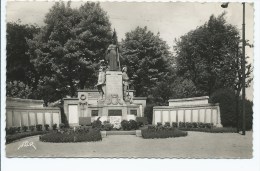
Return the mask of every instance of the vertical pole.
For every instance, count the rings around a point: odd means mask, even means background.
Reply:
[[[245,132],[246,125],[245,120],[245,2],[241,3],[243,4],[243,16],[242,33],[242,44],[243,42],[242,47],[242,79],[243,77],[242,82],[242,108],[243,122],[242,135],[243,135],[247,134]]]

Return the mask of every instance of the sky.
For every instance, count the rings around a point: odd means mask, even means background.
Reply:
[[[195,29],[199,26],[204,24],[213,13],[216,17],[225,11],[227,13],[226,18],[227,22],[236,26],[242,28],[242,3],[230,3],[227,9],[220,8],[221,3],[211,2],[207,3],[191,2],[112,2],[101,2],[100,5],[108,14],[112,27],[116,29],[119,40],[124,39],[125,33],[135,29],[138,26],[142,27],[147,26],[149,30],[155,33],[160,33],[160,37],[167,42],[170,47],[170,50],[173,51],[174,39],[177,39],[188,32]],[[8,22],[20,19],[22,24],[36,24],[40,26],[44,25],[44,18],[49,9],[53,6],[54,2],[34,2],[36,1],[28,2],[11,1],[7,2],[6,19]],[[254,43],[253,35],[254,31],[254,8],[253,4],[246,3],[246,39],[248,39],[250,43]],[[246,54],[250,57],[248,61],[253,64],[253,49],[246,48]],[[253,86],[247,88],[246,95],[248,99],[253,99]],[[72,8],[77,8],[85,2],[72,2],[71,4]],[[243,32],[241,28],[239,32]]]

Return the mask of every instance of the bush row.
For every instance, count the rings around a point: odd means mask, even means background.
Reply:
[[[147,129],[141,130],[142,134],[142,137],[146,139],[162,138],[179,137],[187,136],[188,134],[187,132],[179,130],[175,128],[167,129],[158,129],[154,128],[156,129]]]
[[[35,125],[28,126],[16,127],[11,127],[4,129],[6,130],[6,134],[8,135],[12,135],[18,133],[30,131],[32,132],[36,130],[37,131],[43,131],[43,127],[44,125],[44,130],[48,131],[50,126],[48,125],[50,124],[40,125],[42,124],[39,124]],[[53,130],[56,130],[57,128],[57,124],[53,124],[52,127]]]
[[[235,128],[230,128],[221,127],[217,128],[179,128],[180,130],[187,131],[195,131],[202,132],[217,133],[236,133],[237,131],[237,129]]]
[[[97,141],[101,141],[102,139],[102,137],[100,131],[96,129],[92,129],[79,127],[80,128],[74,129],[64,129],[50,132],[47,134],[42,135],[39,137],[40,141],[45,142],[61,143],[76,142],[84,142]]]
[[[6,135],[6,144],[10,143],[16,140],[27,137],[32,136],[38,135],[45,134],[48,132],[46,131],[35,131],[33,132],[24,132],[11,135]]]
[[[213,128],[213,123],[209,123],[195,122],[182,122],[176,123],[178,122],[172,122],[172,127],[177,128],[210,128],[208,129]],[[170,125],[171,127],[170,122],[165,122],[164,126],[166,127],[170,127]],[[160,122],[158,122],[157,125],[158,126],[162,125],[162,123]]]

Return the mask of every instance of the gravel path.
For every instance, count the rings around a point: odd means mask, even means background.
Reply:
[[[234,133],[228,133],[218,134],[195,132],[189,132],[187,137],[160,139],[144,139],[141,137],[137,137],[133,135],[112,135],[108,136],[99,142],[68,143],[52,143],[40,142],[38,136],[28,138],[6,145],[6,156],[9,157],[135,157],[133,158],[142,157],[147,157],[162,158],[166,157],[175,158],[252,158],[252,132],[247,132],[246,136]],[[36,150],[31,146],[18,149],[21,144],[26,141],[33,142],[33,144],[36,148]]]

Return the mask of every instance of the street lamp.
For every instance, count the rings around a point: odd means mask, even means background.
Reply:
[[[242,28],[242,123],[243,121],[242,126],[242,135],[243,135],[247,134],[245,132],[246,125],[245,118],[245,78],[246,80],[245,75],[245,44],[246,46],[245,39],[245,2],[242,3],[243,7],[243,17],[242,21],[243,19]],[[227,8],[229,3],[224,3],[220,6],[223,8]]]

